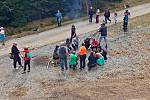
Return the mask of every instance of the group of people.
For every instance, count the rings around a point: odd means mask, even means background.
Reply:
[[[100,35],[98,40],[94,38],[88,37],[84,40],[80,47],[79,46],[79,38],[76,33],[76,30],[75,25],[72,25],[71,32],[71,37],[66,39],[66,42],[61,44],[60,46],[56,45],[56,46],[53,53],[53,59],[55,63],[56,64],[60,64],[62,72],[64,69],[68,70],[68,57],[69,59],[69,65],[70,69],[71,69],[75,70],[77,67],[79,61],[80,63],[80,70],[84,69],[86,66],[86,59],[88,55],[89,55],[88,60],[87,67],[88,65],[88,70],[91,70],[91,68],[96,66],[97,64],[100,65],[104,65],[106,60],[107,60],[107,27],[106,28],[105,23],[102,23],[100,28],[99,31]],[[106,44],[104,48],[101,47],[101,43],[102,39],[104,39]],[[80,61],[77,60],[79,59]],[[90,53],[90,56],[89,54]]]
[[[89,16],[89,22],[92,23],[93,21],[93,17],[95,13],[96,17],[96,23],[97,23],[101,22],[99,21],[100,17],[99,19],[100,15],[100,10],[101,9],[97,8],[96,13],[94,12],[93,7],[90,7],[89,10],[88,14]],[[128,27],[127,29],[128,25],[128,17],[130,14],[130,13],[127,9],[124,14],[123,23],[123,28],[124,32],[127,32]],[[104,12],[104,20],[103,21],[106,25],[108,21],[111,23],[110,15],[111,17],[109,9],[107,7]],[[62,20],[62,14],[58,9],[58,12],[56,14],[56,18],[58,26],[61,26]],[[115,25],[117,23],[118,19],[118,15],[116,11],[114,13],[114,19]]]
[[[96,14],[93,10],[93,7],[90,7],[88,14],[89,16],[89,22],[92,23],[93,21],[93,17],[95,13],[96,16],[96,23],[99,23],[100,10],[99,7],[96,11]],[[110,13],[109,9],[105,9],[104,15],[105,19],[104,21],[107,25],[107,21],[108,19],[111,23],[110,17]]]
[[[23,67],[24,67],[23,74],[26,73],[26,67],[28,66],[28,71],[27,72],[30,72],[30,64],[31,56],[30,51],[26,46],[23,51],[20,51],[17,47],[17,43],[15,43],[17,42],[13,43],[13,45],[11,49],[10,58],[14,60],[13,61],[14,69],[19,69],[19,67]],[[24,62],[24,66],[22,66],[22,62]],[[19,66],[18,68],[17,66],[17,62],[19,65]],[[24,61],[21,60],[22,58],[23,60]]]
[[[71,30],[71,34],[70,38],[67,38],[66,41],[59,46],[57,44],[56,46],[53,53],[53,59],[55,64],[60,64],[62,72],[64,69],[68,70],[68,63],[69,65],[69,68],[75,70],[77,67],[78,63],[80,63],[80,70],[83,70],[86,66],[87,63],[88,70],[91,70],[91,68],[97,66],[95,65],[100,65],[100,66],[104,65],[107,60],[107,26],[104,24],[107,24],[107,20],[111,22],[110,18],[109,20],[110,14],[110,13],[108,9],[106,9],[104,14],[105,18],[104,22],[101,25],[98,31],[99,33],[99,39],[88,37],[83,41],[82,42],[81,46],[79,48],[80,43],[79,38],[76,33],[76,29],[75,25],[72,25]],[[30,64],[31,56],[30,51],[28,48],[24,48],[24,50],[23,51],[19,51],[17,47],[17,43],[13,43],[13,45],[11,49],[11,54],[10,58],[13,59],[13,64],[15,69],[18,69],[17,64],[18,63],[20,67],[24,67],[24,69],[23,73],[26,73],[26,67],[28,66],[28,70],[27,72],[30,72]],[[124,20],[123,27],[124,31],[127,31],[128,19],[128,15],[129,17],[130,13],[127,9],[124,14]],[[5,36],[5,32],[3,27],[1,27],[0,30],[0,40],[2,40],[4,45]],[[62,15],[58,9],[58,13],[56,14],[58,25],[59,26],[61,26]],[[92,22],[92,18],[94,13],[93,10],[92,6],[89,11],[89,22]],[[96,23],[99,23],[99,15],[100,11],[101,10],[97,9],[96,16]],[[105,47],[102,48],[101,43],[101,42],[104,38],[105,43]],[[115,11],[114,15],[115,23],[117,23],[117,14]],[[24,62],[24,66],[22,66],[22,62]],[[68,57],[69,59],[69,63],[68,62]]]

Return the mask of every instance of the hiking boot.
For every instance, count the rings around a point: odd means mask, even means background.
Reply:
[[[29,72],[30,72],[30,70],[26,71]]]

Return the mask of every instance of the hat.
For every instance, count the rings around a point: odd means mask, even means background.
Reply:
[[[17,42],[14,42],[13,45],[17,45]]]

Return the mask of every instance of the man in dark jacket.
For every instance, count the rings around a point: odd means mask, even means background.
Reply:
[[[107,26],[106,28],[105,23],[104,23],[102,24],[101,25],[101,26],[99,30],[100,34],[100,39],[99,43],[101,43],[101,39],[102,41],[103,37],[106,44],[107,47],[107,38],[106,40],[107,36]]]
[[[67,48],[64,44],[60,46],[59,51],[59,56],[60,62],[61,70],[64,71],[64,64],[67,71],[68,70],[67,61],[67,57],[68,51],[67,53]]]
[[[17,47],[17,43],[13,43],[13,45],[11,49],[11,53],[13,56],[13,64],[15,69],[18,69],[18,67],[16,67],[17,61],[18,63],[20,66],[21,67],[22,67],[21,60],[21,59],[19,55],[20,53]]]
[[[89,22],[92,23],[92,19],[94,14],[93,7],[90,7],[88,14],[89,16]]]
[[[107,24],[107,20],[109,20],[111,24],[110,15],[110,11],[107,9],[106,9],[104,14],[105,20],[106,25]]]

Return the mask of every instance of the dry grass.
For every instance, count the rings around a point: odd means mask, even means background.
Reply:
[[[150,26],[150,13],[148,14],[134,18],[129,20],[129,27],[128,25],[129,30],[136,29],[142,27]],[[115,35],[122,30],[123,24],[124,23],[117,23],[116,25],[110,26],[109,25],[108,30],[110,34],[110,36],[114,36]]]

